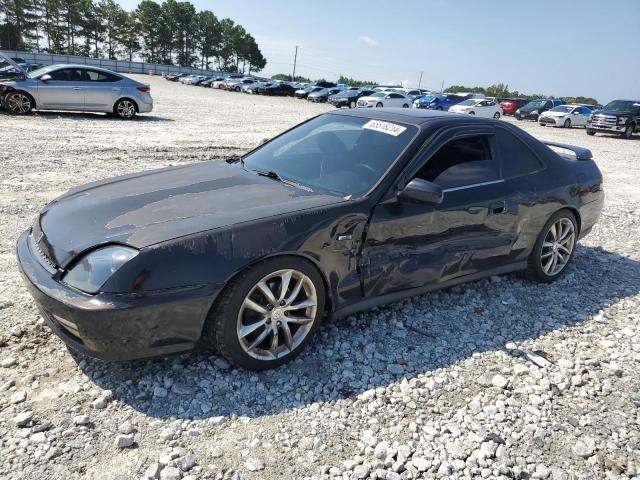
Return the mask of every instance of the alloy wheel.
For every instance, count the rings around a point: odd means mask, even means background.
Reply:
[[[117,110],[118,115],[122,118],[126,119],[131,118],[135,115],[136,111],[135,106],[132,101],[128,100],[123,100],[118,103]]]
[[[634,130],[634,126],[631,124],[627,126],[627,127],[625,130],[624,137],[627,139],[631,139],[633,135]]]
[[[287,356],[303,342],[311,330],[317,313],[318,299],[316,289],[311,279],[298,270],[286,269],[276,271],[264,277],[250,289],[243,302],[238,313],[236,330],[240,345],[246,354],[259,360],[273,360]]]
[[[9,95],[7,101],[7,106],[9,110],[13,113],[20,114],[24,114],[29,112],[32,107],[30,98],[25,95],[21,93],[14,93]]]
[[[563,217],[554,222],[549,229],[542,244],[541,255],[540,259],[542,268],[545,274],[551,277],[560,273],[566,266],[572,255],[575,244],[576,237],[574,224],[569,218]]]
[[[564,123],[564,128],[570,128],[571,126],[571,121],[570,119],[566,119]]]

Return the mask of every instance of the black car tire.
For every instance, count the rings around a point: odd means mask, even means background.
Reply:
[[[435,108],[437,109],[435,110],[439,111],[443,111],[443,107],[439,106]]]
[[[126,98],[122,98],[116,102],[113,112],[116,116],[120,118],[125,120],[134,118],[137,112],[137,107],[134,101],[130,99]]]
[[[593,130],[587,129],[586,131],[587,135],[592,136],[594,136],[596,132]]]
[[[630,123],[626,128],[623,134],[623,137],[626,139],[631,139],[635,130],[635,125],[632,123]]]
[[[356,108],[356,103],[355,101],[351,101],[349,104],[349,108],[351,109]]]
[[[497,113],[494,113],[493,118],[497,120],[498,119],[500,119],[501,115],[499,112],[495,112]]]
[[[10,113],[14,115],[25,115],[32,112],[34,105],[34,101],[30,95],[22,91],[12,91],[5,95],[3,102],[5,109]]]
[[[564,128],[571,128],[571,119],[566,119],[563,125]]]
[[[470,115],[475,115],[475,112],[474,111],[470,111],[469,114]]]
[[[564,209],[553,214],[544,226],[533,248],[528,260],[528,269],[524,272],[524,276],[530,280],[542,283],[550,283],[556,280],[566,272],[568,266],[573,258],[578,239],[579,232],[575,215],[569,209]],[[570,221],[573,226],[574,237],[570,255],[563,268],[556,274],[550,275],[544,271],[542,263],[542,253],[543,245],[552,225],[564,219]]]
[[[409,105],[407,104],[403,104],[402,108],[409,108]]]
[[[376,108],[379,108],[383,107],[383,106],[382,102],[378,102],[376,105]]]
[[[294,359],[312,339],[324,315],[325,295],[324,283],[320,274],[312,263],[300,257],[287,256],[265,260],[251,267],[237,275],[226,287],[217,299],[207,318],[203,333],[203,340],[232,363],[240,367],[251,370],[263,370],[277,367]],[[238,318],[246,298],[263,278],[275,272],[289,269],[299,272],[312,282],[316,295],[316,313],[310,328],[301,342],[291,351],[282,356],[269,360],[255,358],[247,353],[241,344],[237,330]]]

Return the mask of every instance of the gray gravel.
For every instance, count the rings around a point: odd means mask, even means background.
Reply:
[[[536,136],[591,148],[604,174],[608,203],[598,226],[578,247],[574,263],[561,281],[551,285],[532,284],[513,276],[497,277],[399,302],[336,322],[327,322],[320,330],[315,343],[291,365],[260,374],[232,369],[224,359],[200,352],[135,364],[108,364],[74,355],[45,327],[18,274],[13,244],[43,204],[74,185],[117,174],[237,154],[310,116],[330,108],[288,98],[264,98],[178,85],[150,78],[157,109],[152,114],[127,123],[99,115],[45,113],[19,119],[0,113],[3,148],[0,202],[0,479],[186,479],[375,478],[392,480],[413,478],[626,479],[640,476],[640,194],[640,138],[628,141],[610,137],[587,137],[583,129],[546,129],[532,123],[518,123]],[[538,367],[526,354],[536,350],[548,363]]]

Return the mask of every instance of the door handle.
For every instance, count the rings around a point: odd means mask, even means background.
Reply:
[[[477,214],[481,213],[486,210],[486,207],[476,206],[472,206],[467,209],[468,213],[473,214]]]
[[[493,204],[492,204],[490,208],[491,214],[501,214],[506,212],[506,206],[505,202],[497,202]]]
[[[73,90],[80,90],[83,88],[81,87],[73,87]]]

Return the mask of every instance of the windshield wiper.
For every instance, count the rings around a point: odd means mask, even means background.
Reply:
[[[307,186],[297,182],[293,180],[287,179],[281,176],[275,171],[271,170],[267,171],[261,171],[255,170],[255,174],[262,176],[281,182],[285,184],[299,188],[309,192],[315,192],[311,188]]]

